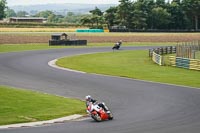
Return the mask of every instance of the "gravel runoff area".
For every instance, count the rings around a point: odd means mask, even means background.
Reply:
[[[120,35],[99,35],[101,36],[93,35],[84,35],[76,36],[76,39],[80,39],[87,40],[89,44],[90,43],[93,43],[116,42],[120,40],[123,40],[123,42],[188,42],[200,39],[200,33],[137,33],[139,34],[135,33],[124,33],[124,36],[121,32]],[[0,34],[0,44],[8,44],[35,43],[48,43],[49,39],[51,38],[50,34],[48,35],[42,35],[42,36],[39,34],[35,35],[31,34],[22,34],[24,35],[18,34]]]

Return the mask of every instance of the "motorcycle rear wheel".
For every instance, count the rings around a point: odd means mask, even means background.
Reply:
[[[111,111],[108,115],[109,115],[109,118],[107,119],[112,120],[113,119],[113,115]]]

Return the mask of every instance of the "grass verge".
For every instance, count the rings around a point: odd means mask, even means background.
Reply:
[[[85,112],[85,104],[81,101],[80,100],[61,97],[56,96],[48,94],[44,94],[27,90],[10,88],[11,87],[0,86],[0,125],[12,124],[15,123],[32,122],[57,118],[74,114],[84,114]]]
[[[50,46],[46,43],[43,43],[39,44],[4,44],[0,45],[0,53],[7,52],[16,52],[20,51],[37,50],[45,50],[50,49],[67,48],[72,48],[89,47],[101,47],[106,46],[110,47],[114,46],[114,43],[90,43],[86,46]],[[144,43],[140,42],[136,42],[130,43],[131,42],[127,43],[123,43],[123,46],[121,47],[128,46],[169,46],[177,44],[172,42],[168,43],[170,42],[162,43],[158,43],[142,42]]]
[[[47,44],[3,44],[5,45],[0,45],[0,53],[7,52],[17,52],[21,51],[36,50],[45,50],[49,49],[62,48],[67,48],[64,46],[50,46]]]
[[[139,51],[122,51],[103,53],[91,54],[68,57],[60,59],[56,62],[56,64],[62,67],[64,67],[78,70],[83,71],[90,73],[98,73],[102,74],[119,76],[123,77],[127,77],[135,79],[147,80],[152,81],[166,83],[196,87],[200,87],[200,81],[199,83],[200,76],[199,71],[196,71],[178,68],[167,66],[160,66],[156,64],[154,64],[148,56],[148,51],[141,50]]]

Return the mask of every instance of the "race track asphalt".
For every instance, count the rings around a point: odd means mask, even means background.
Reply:
[[[54,59],[66,56],[96,52],[111,51],[111,48],[107,47],[103,47],[101,48],[72,48],[36,51],[16,52],[0,54],[0,85],[5,85],[23,88],[69,97],[74,97],[82,99],[89,94],[95,98],[106,103],[111,109],[114,114],[114,120],[97,123],[90,119],[86,119],[79,121],[70,121],[63,123],[59,123],[48,125],[44,125],[35,127],[21,128],[1,129],[0,133],[106,133],[183,133],[200,133],[200,92],[199,88],[193,88],[156,83],[123,78],[113,77],[79,73],[61,70],[48,66],[48,62]],[[148,47],[125,47],[121,50],[127,50],[148,49]]]

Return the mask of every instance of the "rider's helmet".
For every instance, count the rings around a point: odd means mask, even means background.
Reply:
[[[88,94],[85,98],[86,101],[90,101],[91,100],[91,96],[89,95]]]

